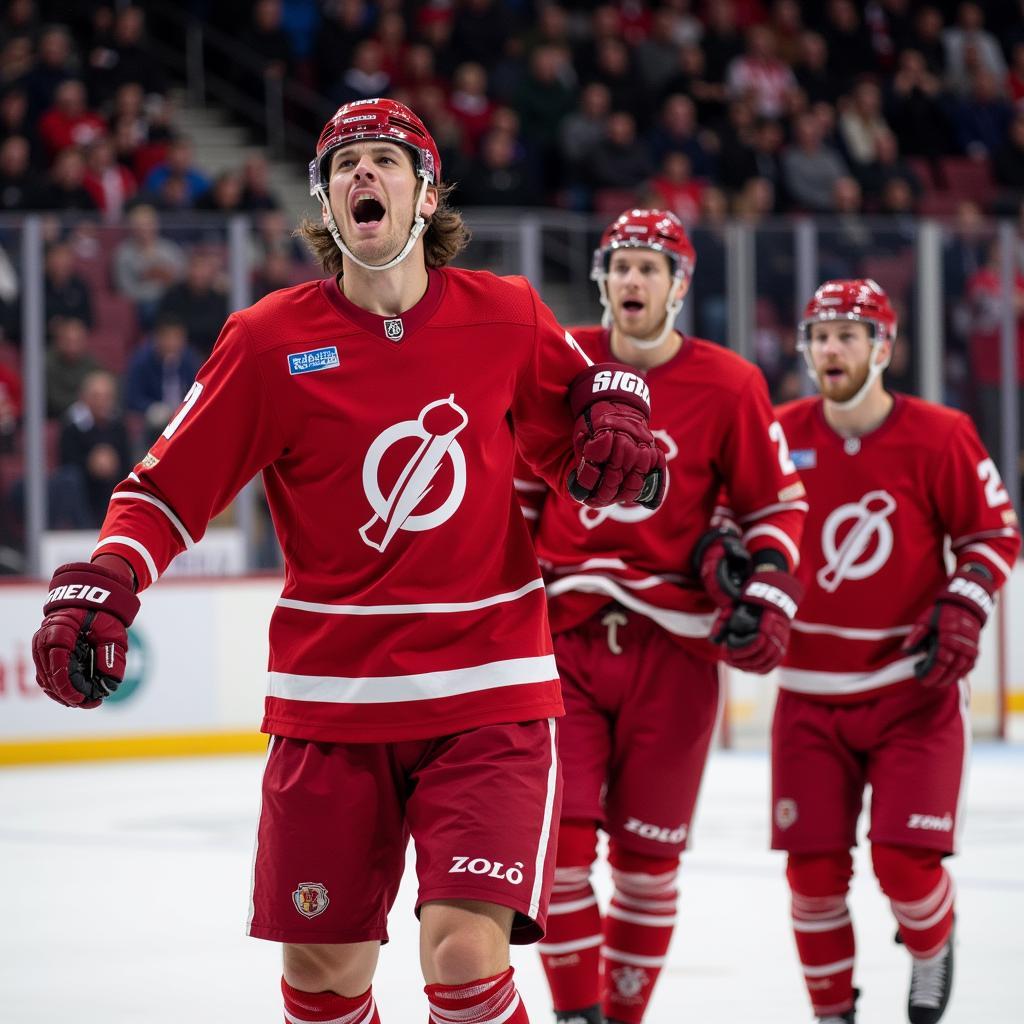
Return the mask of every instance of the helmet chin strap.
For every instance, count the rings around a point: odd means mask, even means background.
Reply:
[[[855,394],[846,400],[838,401],[828,398],[824,399],[834,408],[846,411],[851,410],[859,406],[867,396],[874,382],[884,371],[888,366],[891,360],[891,354],[881,362],[877,362],[875,357],[883,341],[879,339],[872,342],[870,361],[867,375],[864,382]],[[820,388],[819,376],[813,365],[809,350],[805,345],[801,349],[807,366],[808,374]]]
[[[654,339],[642,339],[636,338],[620,330],[621,336],[632,345],[641,350],[652,350],[658,348],[675,327],[675,322],[685,297],[672,298],[682,282],[682,277],[675,276],[666,301],[666,313],[661,330]],[[606,276],[599,278],[599,295],[603,310],[601,324],[604,329],[610,331],[615,325],[608,294]]]
[[[389,261],[380,265],[366,263],[354,254],[343,240],[335,220],[326,191],[322,185],[317,187],[316,194],[326,212],[326,224],[339,250],[350,260],[360,267],[372,271],[384,271],[392,268],[404,260],[410,253],[426,226],[426,222],[420,211],[425,200],[428,183],[426,176],[422,176],[422,182],[416,206],[416,215],[407,240],[401,251]]]

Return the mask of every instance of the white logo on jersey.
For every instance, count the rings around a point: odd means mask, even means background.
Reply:
[[[504,880],[513,885],[520,885],[524,878],[524,862],[518,861],[507,869],[502,862],[493,862],[488,859],[480,857],[471,859],[466,856],[452,856],[452,866],[447,873],[468,873],[476,875],[483,875],[500,880]]]
[[[652,510],[636,504],[625,506],[616,504],[600,508],[593,508],[583,505],[579,507],[578,515],[583,525],[589,529],[595,528],[608,519],[618,522],[633,523],[643,521],[654,515],[657,509]],[[665,452],[667,461],[674,459],[678,453],[678,447],[667,431],[658,429],[651,432]],[[669,486],[671,483],[671,475],[669,475]]]
[[[382,552],[400,530],[417,532],[429,530],[447,521],[459,507],[466,491],[466,467],[465,456],[455,437],[468,424],[468,414],[454,402],[454,395],[425,405],[415,420],[402,421],[387,428],[371,443],[363,463],[362,480],[367,499],[375,514],[359,531],[364,543]],[[422,440],[401,470],[387,498],[383,495],[378,478],[379,468],[384,455],[394,444],[411,437]],[[432,482],[446,457],[451,461],[453,476],[452,489],[446,500],[431,512],[415,515],[415,510],[432,489]]]
[[[888,519],[896,508],[896,501],[887,491],[879,490],[866,493],[858,502],[839,506],[826,519],[822,532],[822,550],[826,563],[817,573],[817,582],[826,592],[835,592],[844,580],[862,580],[878,572],[887,561],[893,549],[893,531]],[[854,521],[838,546],[836,540],[840,530],[850,520]],[[874,538],[877,542],[873,554],[864,558]]]

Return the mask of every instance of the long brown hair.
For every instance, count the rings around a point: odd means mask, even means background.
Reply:
[[[423,236],[426,267],[431,268],[443,267],[453,260],[466,246],[470,239],[470,232],[458,210],[448,205],[447,200],[454,189],[454,185],[443,183],[436,187],[438,202],[435,211],[429,218]],[[306,218],[300,222],[295,234],[303,239],[325,273],[335,275],[343,271],[343,256],[328,228],[321,222]]]

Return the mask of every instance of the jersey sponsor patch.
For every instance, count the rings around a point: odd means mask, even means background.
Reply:
[[[295,375],[335,368],[341,365],[336,345],[321,348],[288,355],[289,374]]]
[[[797,470],[806,469],[812,469],[816,467],[816,449],[794,449],[790,451],[790,457]]]

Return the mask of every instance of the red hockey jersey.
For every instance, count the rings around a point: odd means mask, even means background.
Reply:
[[[1005,582],[1021,546],[1016,517],[995,465],[982,446],[971,420],[965,414],[912,397],[897,395],[890,415],[878,429],[860,438],[844,439],[827,424],[821,398],[802,399],[777,410],[796,464],[807,489],[810,508],[804,528],[800,577],[807,588],[793,626],[789,648],[779,679],[783,688],[832,700],[849,700],[912,680],[919,655],[905,656],[899,648],[918,617],[929,607],[949,577],[944,551],[948,537],[956,563],[975,562],[985,565],[999,586]]]
[[[525,516],[536,525],[535,546],[545,573],[552,629],[556,633],[573,627],[613,600],[653,619],[686,646],[714,659],[720,652],[706,640],[715,617],[713,605],[691,570],[691,555],[698,539],[712,525],[721,489],[750,549],[777,548],[796,564],[806,505],[803,486],[790,462],[786,440],[772,410],[763,376],[756,367],[726,349],[698,338],[686,338],[676,357],[646,373],[652,392],[652,429],[666,453],[670,482],[665,502],[655,513],[637,505],[592,509],[549,492],[547,487],[519,473],[516,481]],[[612,359],[608,332],[597,327],[571,328],[572,335],[595,362]]]
[[[263,730],[282,736],[329,741],[392,741],[441,735],[488,723],[520,721],[560,714],[562,709],[539,569],[512,485],[516,444],[551,487],[563,487],[572,462],[567,385],[588,361],[525,280],[445,268],[431,273],[423,300],[399,317],[385,319],[352,305],[330,279],[278,291],[231,317],[180,409],[136,471],[115,489],[96,552],[115,553],[131,562],[142,589],[152,584],[176,555],[200,539],[210,521],[260,469],[285,560],[285,583],[270,625],[269,687]]]

